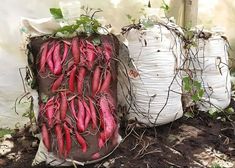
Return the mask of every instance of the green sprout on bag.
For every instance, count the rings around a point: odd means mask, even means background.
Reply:
[[[76,18],[75,22],[68,25],[66,25],[56,30],[55,34],[60,36],[60,35],[64,36],[68,36],[68,37],[73,35],[76,33],[81,33],[89,35],[92,34],[98,34],[98,29],[102,26],[94,17],[95,13],[103,11],[101,9],[97,9],[97,10],[90,8],[87,7],[87,8],[82,7],[82,10],[84,10],[86,14],[87,15],[81,15],[77,20]],[[60,8],[50,8],[50,12],[54,19],[63,21],[64,19],[62,12]],[[91,12],[91,11],[93,11],[92,15]]]
[[[57,34],[59,32],[64,34],[68,33],[69,34],[75,33],[77,31],[83,32],[87,34],[99,33],[98,32],[98,28],[101,27],[101,24],[95,19],[88,16],[82,16],[78,19],[77,19],[75,24],[70,24],[72,25],[65,26],[57,30]]]

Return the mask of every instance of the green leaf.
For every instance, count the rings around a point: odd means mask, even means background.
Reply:
[[[0,137],[1,139],[4,135],[9,134],[13,134],[15,131],[11,129],[7,128],[0,128]]]
[[[189,91],[192,89],[191,84],[190,86],[191,81],[190,83],[190,78],[188,77],[184,77],[183,80],[184,90]]]
[[[220,164],[214,163],[213,163],[211,167],[212,168],[222,168],[222,166],[218,165]]]
[[[64,26],[61,28],[57,30],[57,32],[66,33],[72,34],[73,33],[78,29],[80,25],[71,25],[67,26]]]
[[[164,10],[166,12],[170,9],[169,4],[168,6],[164,0],[162,2],[162,4],[160,8]]]
[[[50,12],[51,14],[54,18],[55,19],[62,19],[63,17],[62,12],[60,8],[50,8]]]
[[[74,35],[75,32],[84,33],[88,34],[89,35],[94,33],[98,33],[98,28],[102,26],[101,25],[96,19],[90,17],[90,16],[82,15],[84,16],[80,16],[80,18],[75,21],[77,22],[71,25],[68,25],[61,28],[56,31],[57,35],[64,36],[68,36]]]
[[[224,111],[228,114],[234,114],[234,109],[231,107],[228,108]]]
[[[150,20],[148,20],[141,23],[143,24],[145,28],[153,27],[155,23],[152,21]]]
[[[100,38],[97,37],[93,39],[92,42],[95,46],[99,46],[101,43],[101,42]]]
[[[201,83],[197,81],[194,81],[193,84],[197,89],[200,89],[201,87]]]
[[[192,112],[185,112],[184,115],[185,117],[190,118],[194,118],[194,113]]]
[[[198,95],[201,99],[204,94],[204,89],[199,89],[198,94]]]
[[[184,77],[183,80],[184,84],[185,83],[190,81],[190,78],[188,77]]]
[[[49,97],[48,96],[43,94],[41,97],[42,102],[45,103],[48,101]]]
[[[162,5],[160,8],[166,11],[170,10],[169,9],[169,6],[167,5]]]
[[[215,116],[218,112],[216,108],[210,108],[208,112],[211,116]]]
[[[191,97],[194,102],[195,100],[195,102],[200,100],[199,96],[197,95],[199,94],[193,94],[195,95],[191,95],[193,96]]]
[[[23,116],[21,117],[25,117],[27,118],[31,115],[29,115],[29,111],[27,111],[21,115]]]

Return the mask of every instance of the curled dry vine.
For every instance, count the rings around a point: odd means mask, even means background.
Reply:
[[[15,99],[15,106],[14,104],[15,112],[18,116],[19,114],[17,108],[18,104],[29,103],[29,106],[27,110],[22,114],[22,118],[23,117],[29,118],[31,124],[35,123],[36,119],[35,121],[34,111],[33,107],[34,103],[32,95],[30,93],[28,86],[30,86],[32,82],[32,75],[29,69],[29,67],[21,67],[23,68],[19,68],[19,72],[21,79],[24,91],[22,95],[21,95]],[[26,101],[24,102],[21,101],[24,99],[24,101],[26,97]],[[25,71],[25,74],[23,74],[23,71]]]

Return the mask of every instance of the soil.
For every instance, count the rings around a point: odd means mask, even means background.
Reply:
[[[84,166],[84,168],[90,168],[97,167],[101,168],[105,167],[116,168],[122,167],[123,168],[168,168],[181,167],[185,168],[192,167],[215,167],[220,165],[220,167],[235,167],[235,121],[233,116],[233,121],[223,121],[211,118],[208,114],[202,112],[193,118],[188,119],[184,117],[172,123],[154,128],[142,129],[144,128],[135,129],[126,137],[117,150],[104,160],[95,164]],[[10,160],[5,156],[0,157],[0,167],[9,168],[26,168],[31,167],[31,164],[37,150],[37,147],[34,148],[30,145],[26,145],[19,140],[19,134],[12,137],[15,144],[14,150],[10,151],[16,153],[20,151],[22,154],[20,159]],[[25,141],[31,142],[36,140],[31,136],[24,133]],[[36,168],[46,168],[45,162],[41,164],[34,167]],[[234,100],[232,102],[233,109],[235,106]],[[121,128],[121,130],[125,130],[125,128]]]

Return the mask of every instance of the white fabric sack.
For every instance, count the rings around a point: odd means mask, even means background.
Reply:
[[[22,17],[21,20],[21,25],[24,32],[25,30],[25,33],[30,34],[31,37],[36,36],[44,35],[47,34],[51,34],[57,30],[59,27],[60,29],[60,24],[54,19],[51,16],[50,18],[34,19]]]
[[[127,33],[128,46],[130,54],[130,60],[132,60],[132,67],[127,67],[128,74],[130,78],[130,83],[129,83],[132,94],[121,96],[122,93],[127,93],[123,86],[128,85],[128,80],[123,81],[119,79],[118,91],[119,95],[118,99],[120,104],[125,102],[126,98],[128,102],[127,106],[131,105],[128,118],[132,121],[136,119],[140,122],[145,124],[148,126],[152,126],[164,124],[171,122],[181,117],[183,113],[181,101],[181,80],[177,71],[181,62],[180,60],[179,39],[163,26],[155,25],[155,27],[140,31],[133,29]],[[130,72],[135,71],[138,75],[134,77]]]
[[[190,58],[191,57],[196,59],[192,59],[194,67],[191,66],[191,68],[196,70],[195,80],[201,82],[205,90],[205,93],[202,99],[202,102],[197,103],[200,110],[207,111],[211,108],[224,109],[229,105],[231,97],[231,89],[230,74],[228,64],[228,53],[227,49],[228,47],[226,42],[221,36],[217,35],[213,35],[212,37],[207,40],[199,39],[198,48],[193,48]]]

